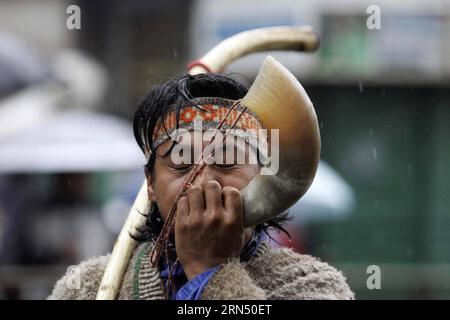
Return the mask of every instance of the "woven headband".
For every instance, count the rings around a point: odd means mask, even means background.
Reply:
[[[242,113],[243,108],[240,104],[236,105],[230,113],[229,112],[236,101],[228,99],[212,97],[193,98],[189,103],[185,103],[180,109],[178,125],[178,129],[183,129],[189,131],[196,130],[197,124],[201,122],[201,130],[216,129],[221,121],[226,117],[221,130],[223,132],[231,129],[233,124],[238,117],[240,117],[230,134],[244,138],[252,147],[259,149],[266,149],[267,139],[265,134],[263,140],[260,133],[263,128],[261,123],[253,112],[247,109]],[[159,120],[156,125],[152,134],[153,140],[153,147],[156,149],[165,142],[173,138],[177,129],[177,116],[175,106],[172,106],[172,110],[169,111],[163,121]],[[146,146],[145,155],[148,160],[150,155],[150,148]]]

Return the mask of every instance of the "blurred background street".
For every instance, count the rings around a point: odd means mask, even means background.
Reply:
[[[0,0],[0,299],[45,299],[69,265],[110,251],[144,177],[143,170],[145,159],[134,140],[131,122],[135,106],[150,88],[184,72],[189,62],[200,57],[220,41],[238,32],[254,28],[282,25],[311,25],[320,37],[320,47],[316,53],[272,52],[303,84],[317,110],[322,138],[321,164],[315,182],[304,198],[291,209],[292,220],[288,226],[292,240],[275,233],[273,245],[293,247],[296,251],[317,256],[342,270],[358,299],[450,299],[450,51],[450,1],[386,0],[284,0],[280,1],[260,0],[107,0]],[[266,53],[246,57],[230,65],[224,72],[247,85],[251,84]],[[372,265],[380,266],[381,289],[369,289],[367,268]],[[71,4],[80,7],[80,29],[69,30],[67,9]],[[380,9],[380,29],[369,28],[367,8],[373,4]]]

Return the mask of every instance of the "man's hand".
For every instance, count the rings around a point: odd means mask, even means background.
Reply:
[[[175,239],[177,256],[184,269],[186,276],[190,280],[199,274],[213,267],[226,262],[228,258],[238,257],[245,243],[245,237],[243,223],[243,203],[239,190],[233,187],[226,187],[222,188],[216,180],[209,180],[201,186],[192,185],[186,196],[181,197],[178,202],[175,229]]]

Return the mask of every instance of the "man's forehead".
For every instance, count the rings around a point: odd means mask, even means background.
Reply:
[[[232,100],[214,97],[201,97],[192,99],[181,105],[179,109],[170,110],[163,118],[158,120],[152,132],[152,146],[146,146],[146,157],[149,158],[151,149],[164,149],[159,147],[168,140],[173,139],[173,132],[180,130],[213,130],[219,127],[222,130],[236,129],[243,132],[257,131],[263,128],[261,123],[253,112],[244,106],[240,105],[239,100]],[[172,143],[166,144],[166,149],[173,145],[173,140]],[[196,143],[202,145],[206,142],[202,140]],[[250,144],[254,143],[255,137],[251,138]],[[187,143],[192,145],[192,140]],[[207,142],[211,139],[205,139]]]
[[[170,149],[174,142],[183,148],[189,149],[190,148],[199,147],[205,148],[210,142],[214,136],[214,133],[210,133],[206,131],[201,132],[197,131],[186,131],[173,136],[172,135],[172,140],[169,140],[160,145],[158,149],[162,151],[162,152],[166,152]],[[227,135],[226,136],[223,132],[219,131],[216,137],[212,143],[213,143],[216,148],[222,148],[247,149],[249,145],[248,141],[243,137],[232,133],[232,132]]]

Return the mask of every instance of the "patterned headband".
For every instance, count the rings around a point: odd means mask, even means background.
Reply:
[[[239,104],[235,106],[228,116],[226,116],[236,101],[228,99],[213,97],[203,97],[201,98],[195,98],[181,106],[179,116],[178,129],[183,129],[189,131],[196,130],[196,123],[201,122],[202,130],[214,129],[218,127],[219,123],[226,117],[221,130],[223,133],[227,130],[231,129],[234,122],[240,115],[240,117],[230,134],[244,138],[246,142],[256,149],[266,149],[267,140],[266,135],[262,140],[260,133],[263,128],[261,123],[256,116],[251,110],[247,109],[242,113],[243,107]],[[175,135],[177,127],[176,111],[174,106],[171,106],[173,110],[169,111],[163,121],[159,120],[156,125],[153,132],[153,146],[156,150],[160,145],[169,140]],[[148,161],[150,154],[150,148],[146,146],[145,155]]]

